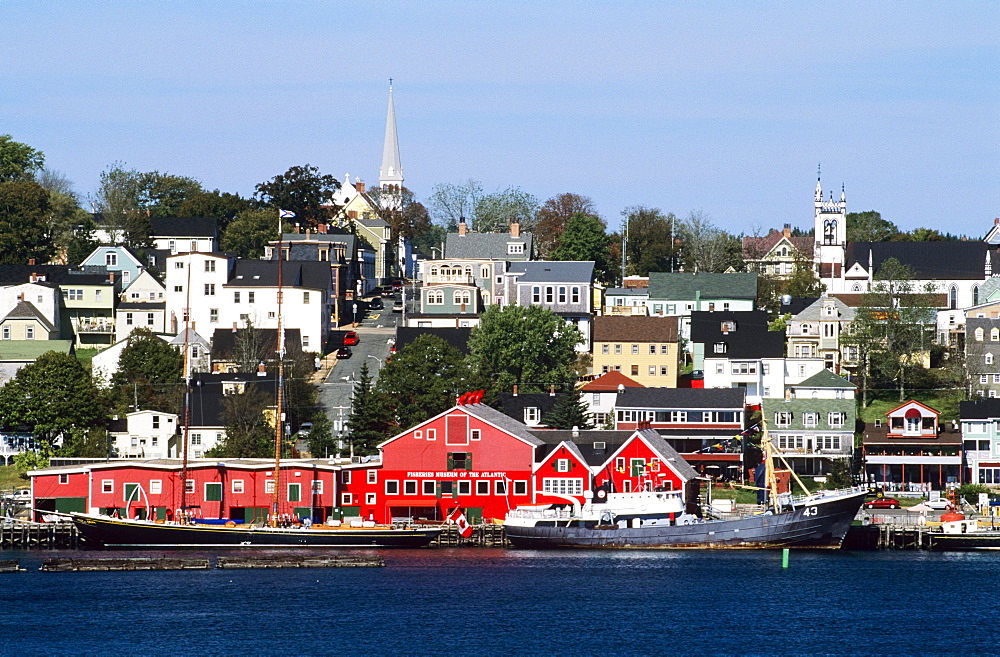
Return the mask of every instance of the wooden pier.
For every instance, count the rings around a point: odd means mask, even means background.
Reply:
[[[256,556],[218,557],[216,567],[222,569],[256,569],[279,568],[330,568],[353,567],[385,567],[385,562],[381,556],[360,555],[354,556],[322,556],[310,555],[306,556],[288,555],[286,556]]]
[[[0,524],[0,550],[61,549],[77,549],[80,544],[79,535],[74,524],[70,522],[46,523],[20,522]]]
[[[24,572],[27,570],[20,567],[18,560],[0,560],[0,573],[7,573]]]
[[[473,533],[468,539],[460,535],[457,525],[446,525],[444,530],[435,541],[431,543],[432,546],[447,547],[509,547],[509,543],[506,538],[502,526],[494,524],[483,524],[474,527]]]
[[[137,571],[196,570],[206,570],[210,568],[210,560],[206,558],[54,558],[44,560],[40,570],[44,572],[90,572],[121,571]]]

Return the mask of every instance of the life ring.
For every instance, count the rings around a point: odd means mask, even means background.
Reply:
[[[600,499],[605,499],[607,496],[607,491],[603,489],[599,489],[597,492],[597,497]]]
[[[230,520],[225,523],[226,528],[227,527],[235,527],[236,525],[236,523],[234,521]]]

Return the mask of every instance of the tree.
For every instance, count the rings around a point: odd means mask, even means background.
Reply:
[[[173,217],[182,216],[181,209],[186,200],[199,195],[204,192],[200,182],[193,178],[154,171],[143,175],[143,204],[152,216],[163,217]]]
[[[218,219],[220,231],[224,232],[237,215],[252,208],[250,201],[236,194],[214,190],[212,191],[204,191],[186,196],[178,208],[178,216],[193,217],[213,217]]]
[[[801,252],[796,249],[795,254],[794,270],[788,279],[784,280],[781,288],[782,294],[800,298],[821,297],[825,288],[813,268],[813,263]]]
[[[93,237],[94,224],[91,214],[81,208],[79,200],[73,191],[71,182],[59,172],[45,169],[36,176],[36,182],[48,192],[48,209],[47,232],[51,237],[56,253],[56,259],[67,264],[77,265],[96,248],[97,244]]]
[[[27,264],[30,258],[41,264],[49,261],[55,252],[49,231],[50,211],[49,193],[35,181],[20,181],[18,182],[0,182],[0,264]]]
[[[118,368],[111,380],[112,395],[122,412],[129,408],[133,410],[155,410],[165,412],[179,413],[181,409],[183,366],[183,354],[146,328],[139,328],[132,332],[119,357]]]
[[[313,458],[325,458],[338,453],[338,444],[333,435],[333,424],[324,410],[321,410],[312,417],[312,426],[307,437],[308,449]]]
[[[575,387],[575,381],[570,381],[565,384],[563,392],[558,395],[553,409],[543,417],[544,425],[549,428],[567,430],[574,429],[592,429],[593,425],[588,405],[581,399],[581,391]]]
[[[101,173],[99,189],[92,200],[97,212],[101,214],[111,242],[115,244],[123,243],[133,248],[144,248],[150,246],[151,224],[149,217],[144,210],[144,197],[146,180],[144,174],[134,169],[125,169],[124,163],[116,163]]]
[[[443,245],[446,240],[447,232],[443,226],[433,224],[428,227],[426,231],[417,235],[410,241],[413,248],[428,256],[439,258],[443,257]]]
[[[545,201],[536,213],[534,231],[536,248],[539,259],[557,259],[550,255],[559,245],[561,237],[572,217],[578,214],[597,216],[597,212],[592,200],[586,196],[570,193],[564,193]],[[602,220],[602,226],[606,226]]]
[[[340,184],[333,176],[321,173],[317,167],[307,164],[289,168],[286,172],[256,186],[255,198],[261,206],[292,211],[296,212],[296,221],[312,228],[322,223],[326,223],[330,217],[330,210],[323,206],[329,203],[333,194],[340,188]]]
[[[258,259],[263,255],[268,242],[278,239],[277,216],[276,210],[266,209],[258,210],[245,210],[238,213],[222,234],[221,241],[222,250],[234,252],[240,257],[246,259]]]
[[[598,279],[604,281],[608,280],[608,273],[612,266],[607,260],[609,243],[610,239],[605,230],[605,223],[595,215],[577,213],[569,219],[559,240],[558,247],[551,251],[550,256],[551,260],[582,261],[595,261],[595,274]]]
[[[12,136],[8,134],[0,136],[0,182],[10,182],[32,180],[35,172],[44,169],[44,154],[25,144],[13,141]]]
[[[263,412],[272,404],[267,394],[255,386],[248,385],[243,393],[226,395],[223,401],[223,410],[222,417],[226,427],[226,435],[223,441],[205,455],[212,458],[266,458],[274,455],[274,444],[275,428],[268,421]]]
[[[542,391],[549,386],[575,377],[576,347],[583,339],[578,329],[547,309],[540,306],[491,306],[480,316],[480,324],[472,329],[469,341],[469,363],[478,381],[489,382],[492,391],[509,390],[517,383],[523,391]]]
[[[399,428],[404,430],[446,410],[454,405],[456,395],[473,389],[471,372],[461,353],[438,336],[423,334],[398,351],[380,372],[376,388],[386,399],[392,413],[398,420]]]
[[[377,187],[370,191],[369,195],[380,208],[382,218],[389,224],[394,237],[404,237],[410,240],[426,232],[431,228],[431,221],[429,213],[424,205],[416,201],[413,193],[404,187],[400,190],[395,188],[387,190]]]
[[[676,218],[672,213],[664,215],[660,209],[641,206],[631,206],[621,213],[626,219],[627,241],[627,262],[626,275],[648,276],[650,271],[676,271],[679,264],[677,242],[679,231]]]
[[[930,285],[918,289],[914,281],[914,271],[891,257],[883,263],[876,274],[872,289],[864,295],[843,342],[857,348],[861,364],[862,392],[862,404],[866,407],[870,376],[893,383],[899,392],[899,401],[904,401],[910,377],[922,367],[923,352],[930,347],[931,341],[927,334],[929,328],[932,332],[935,325],[935,311],[933,289]]]
[[[680,234],[684,247],[684,266],[686,271],[723,273],[731,267],[738,268],[741,260],[740,252],[741,248],[740,241],[734,236],[716,227],[705,213],[693,210],[684,221],[680,222]]]
[[[907,234],[905,233],[900,236],[900,241],[904,241],[902,238],[906,237],[905,241],[945,241],[947,237],[939,231],[935,229],[926,228],[922,227],[914,228],[914,229]]]
[[[468,179],[465,183],[457,184],[444,183],[435,186],[429,199],[430,207],[434,220],[440,225],[444,226],[449,233],[457,230],[457,225],[461,219],[471,219],[477,205],[483,195],[481,184],[473,179]]]
[[[855,242],[864,241],[877,242],[894,240],[899,234],[899,230],[892,222],[882,219],[879,212],[873,210],[859,213],[846,213],[846,237],[848,241]]]
[[[475,206],[475,216],[473,222],[473,229],[478,232],[505,232],[511,223],[518,222],[522,230],[531,230],[534,225],[535,215],[538,208],[538,201],[534,196],[516,187],[510,187],[504,190],[479,198]]]
[[[74,427],[65,434],[63,444],[59,451],[60,456],[105,459],[109,457],[111,445],[108,430],[104,427]]]
[[[351,412],[347,422],[348,436],[352,446],[352,452],[363,454],[374,454],[377,450],[376,446],[391,435],[395,428],[395,423],[392,419],[384,396],[374,388],[368,367],[366,362],[361,368],[359,377],[355,384],[353,391]]]
[[[78,359],[70,355],[50,351],[38,357],[35,362],[25,366],[0,390],[0,426],[11,428],[25,426],[45,443],[52,444],[56,438],[72,429],[104,426],[107,421],[108,406],[104,397]]]

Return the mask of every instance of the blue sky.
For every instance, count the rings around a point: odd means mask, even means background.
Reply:
[[[515,185],[543,200],[566,191],[589,196],[613,229],[627,205],[648,205],[683,216],[700,209],[720,227],[735,233],[752,233],[787,223],[810,228],[818,163],[827,195],[845,185],[849,211],[877,210],[904,230],[922,226],[980,238],[1000,212],[1000,2],[412,2],[62,2],[7,0],[0,4],[0,131],[45,152],[48,167],[66,174],[83,198],[94,192],[101,172],[113,163],[195,177],[208,188],[251,195],[256,184],[307,162],[340,179],[346,172],[375,184],[382,151],[388,80],[393,77],[404,182],[424,201],[436,184],[479,179],[488,192]]]

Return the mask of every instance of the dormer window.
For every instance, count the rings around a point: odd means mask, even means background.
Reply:
[[[508,244],[508,255],[519,255],[524,253],[524,244],[519,242],[512,242]]]
[[[726,353],[727,347],[726,342],[718,342],[713,345],[713,349],[714,353],[719,354]]]
[[[721,329],[722,333],[727,334],[736,330],[736,322],[734,321],[729,320],[721,322]]]

